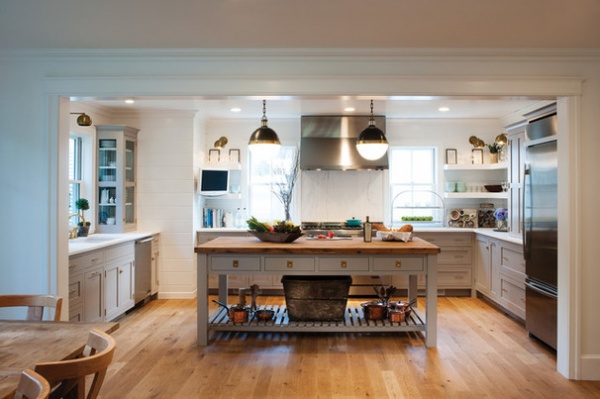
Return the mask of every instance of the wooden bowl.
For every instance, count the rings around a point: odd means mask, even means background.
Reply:
[[[260,232],[253,230],[249,230],[247,231],[255,236],[260,240],[264,242],[281,243],[290,243],[294,241],[304,234],[302,233],[292,233],[290,234],[286,233],[264,232]]]
[[[484,188],[489,192],[502,192],[503,190],[501,185],[484,185]]]

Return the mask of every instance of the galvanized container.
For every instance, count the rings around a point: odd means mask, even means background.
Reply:
[[[344,319],[346,309],[349,290],[352,280],[350,276],[286,276],[282,277],[281,281],[283,285],[287,310],[290,321],[338,321]]]

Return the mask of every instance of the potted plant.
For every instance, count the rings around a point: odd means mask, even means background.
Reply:
[[[490,155],[490,163],[498,163],[498,153],[501,149],[501,145],[500,145],[496,142],[487,145],[488,149],[489,147]]]
[[[89,210],[89,201],[84,198],[79,198],[75,203],[76,209],[80,211],[79,215],[80,221],[78,224],[78,228],[77,237],[87,237],[91,223],[86,221],[84,217],[84,211]]]

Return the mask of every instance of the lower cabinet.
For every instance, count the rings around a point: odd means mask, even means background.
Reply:
[[[476,234],[476,253],[475,257],[476,271],[475,286],[476,290],[522,319],[525,319],[525,266],[522,249],[519,245],[509,242],[488,237],[480,234]]]
[[[414,235],[442,248],[437,261],[438,290],[453,289],[460,289],[473,290],[473,235],[470,231],[465,233],[459,232],[418,232]],[[419,288],[425,288],[425,277],[419,276]]]
[[[135,271],[134,244],[130,242],[113,246],[100,250],[91,251],[84,254],[72,256],[69,260],[69,320],[95,322],[111,320],[121,315],[134,306],[134,275]]]

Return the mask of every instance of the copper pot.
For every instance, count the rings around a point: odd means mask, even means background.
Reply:
[[[404,311],[390,308],[389,310],[388,308],[388,319],[392,322],[396,323],[400,323],[405,321],[406,315]]]
[[[366,302],[361,304],[362,309],[366,320],[381,320],[385,319],[387,311],[387,307],[385,304],[378,302]]]
[[[239,305],[235,305],[228,310],[229,319],[235,323],[247,323],[248,321],[249,313],[249,309],[246,307]]]
[[[390,310],[396,310],[401,311],[405,313],[405,317],[409,316],[412,310],[411,306],[413,302],[411,303],[403,301],[399,301],[395,302],[391,302],[389,305]]]

